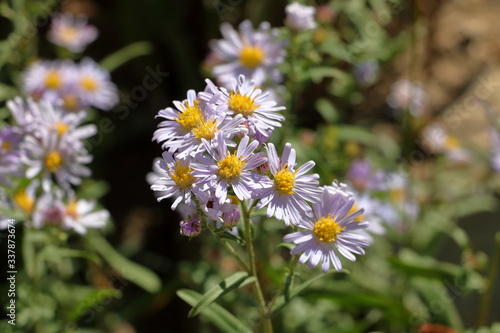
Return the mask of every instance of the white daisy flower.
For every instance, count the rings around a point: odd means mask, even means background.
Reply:
[[[84,58],[79,65],[78,72],[74,82],[76,94],[81,99],[83,106],[93,106],[103,110],[108,110],[118,103],[118,92],[116,86],[111,82],[109,73],[90,58]]]
[[[184,201],[187,205],[191,204],[192,191],[198,192],[198,188],[194,184],[198,181],[193,175],[194,170],[191,165],[191,157],[189,156],[183,159],[175,158],[171,152],[163,152],[162,156],[157,165],[157,170],[161,172],[162,177],[156,179],[151,187],[152,191],[158,191],[160,195],[156,200],[160,201],[166,198],[174,197],[175,199],[171,207],[174,210],[180,202]]]
[[[191,163],[194,170],[193,176],[199,178],[201,182],[215,188],[215,195],[219,200],[220,203],[224,203],[228,196],[228,186],[230,186],[239,200],[247,200],[260,194],[263,187],[261,184],[269,180],[267,177],[251,171],[267,161],[262,153],[253,153],[259,144],[255,139],[252,143],[247,135],[243,137],[234,152],[229,152],[224,140],[224,133],[218,131],[216,141],[216,147],[211,146],[206,140],[203,140],[207,151],[212,158],[202,156],[198,158],[198,163]]]
[[[26,177],[31,179],[40,174],[42,178],[42,186],[45,192],[50,191],[52,175],[54,175],[58,184],[64,189],[68,190],[71,184],[78,185],[81,183],[81,177],[87,177],[91,175],[91,170],[83,165],[92,162],[92,157],[84,148],[80,140],[74,137],[60,137],[57,132],[47,129],[44,131],[38,131],[37,136],[27,134],[21,148],[27,153],[22,156],[23,163],[27,166]]]
[[[266,81],[270,80],[275,83],[280,83],[282,75],[276,67],[283,62],[286,52],[284,48],[284,41],[279,41],[277,37],[280,32],[276,29],[271,29],[268,22],[261,23],[257,31],[254,31],[252,24],[249,20],[245,20],[240,24],[238,33],[233,27],[227,23],[221,24],[221,32],[224,38],[221,40],[211,41],[210,46],[216,56],[226,63],[214,66],[213,72],[218,82],[224,86],[230,86],[232,78],[242,74],[249,78],[254,80],[258,85],[263,85]]]
[[[316,23],[314,17],[316,12],[316,8],[309,6],[303,5],[297,2],[292,3],[287,5],[285,9],[286,15],[285,23],[292,29],[298,31],[302,31],[316,28]]]
[[[278,112],[284,110],[285,106],[276,106],[276,102],[270,99],[268,92],[264,92],[260,89],[256,88],[256,83],[251,80],[246,80],[244,75],[240,75],[237,81],[234,77],[231,81],[230,91],[224,88],[220,88],[223,93],[222,99],[224,103],[224,107],[227,107],[227,112],[238,115],[239,113],[246,119],[250,126],[260,133],[265,136],[269,135],[268,130],[274,130],[275,127],[281,127],[281,124],[285,119],[283,115]]]
[[[312,268],[317,266],[321,262],[322,269],[323,273],[327,273],[330,267],[331,262],[337,271],[342,271],[342,265],[337,253],[337,251],[349,260],[356,261],[355,253],[361,255],[365,253],[363,248],[368,247],[369,244],[365,237],[359,234],[358,230],[364,229],[368,226],[368,222],[356,222],[355,219],[363,214],[363,209],[359,210],[351,214],[349,212],[354,204],[354,198],[350,195],[335,187],[326,186],[323,191],[320,202],[313,204],[313,217],[304,219],[297,225],[307,230],[292,233],[287,235],[283,238],[285,242],[293,242],[297,246],[290,251],[293,256],[302,253],[299,259],[299,263],[307,263],[308,268]]]
[[[85,49],[87,45],[93,42],[98,37],[98,30],[93,26],[89,24],[86,16],[82,15],[77,16],[69,14],[57,14],[53,16],[51,26],[47,36],[48,40],[55,44],[66,48],[75,53],[80,53]]]
[[[37,198],[36,193],[40,183],[36,180],[34,180],[25,188],[20,189],[15,193],[13,198],[15,206],[21,209],[25,213],[30,217],[33,212]]]
[[[318,202],[322,191],[319,187],[319,176],[316,174],[305,175],[316,165],[313,161],[309,161],[300,167],[296,168],[296,153],[290,143],[286,143],[281,160],[278,156],[274,145],[271,143],[266,146],[268,158],[269,171],[272,175],[272,185],[262,192],[263,197],[259,202],[255,208],[259,209],[267,206],[267,216],[270,217],[274,215],[278,220],[283,220],[287,226],[291,223],[298,224],[302,219],[304,215],[310,215],[310,207],[306,202]]]
[[[96,209],[96,202],[81,199],[71,198],[65,206],[65,213],[63,223],[63,227],[66,229],[71,229],[80,234],[86,234],[88,229],[99,229],[104,227],[111,216],[108,211],[104,209],[100,210]]]

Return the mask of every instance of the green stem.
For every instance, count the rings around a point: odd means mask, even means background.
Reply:
[[[488,273],[488,278],[486,284],[485,290],[482,296],[480,304],[480,308],[477,325],[479,327],[484,326],[488,324],[488,320],[490,309],[494,282],[499,269],[500,263],[500,232],[497,232],[495,238],[495,251],[491,260],[491,264],[490,269]]]
[[[256,294],[258,306],[262,316],[263,316],[263,328],[265,333],[272,333],[273,331],[272,323],[270,317],[268,316],[268,312],[265,300],[262,291],[256,269],[255,253],[252,238],[252,234],[250,222],[250,212],[247,208],[245,201],[241,201],[242,214],[243,218],[244,226],[245,239],[249,257],[250,269],[250,274],[256,278],[254,284],[255,294]]]

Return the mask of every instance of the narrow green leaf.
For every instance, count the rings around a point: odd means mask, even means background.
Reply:
[[[141,287],[151,293],[157,292],[161,286],[161,281],[155,273],[145,267],[142,266],[129,260],[116,251],[107,241],[104,237],[97,233],[93,233],[88,235],[86,239],[90,246],[94,249],[118,272],[125,278]]]
[[[333,124],[337,121],[339,117],[339,113],[336,107],[335,106],[332,102],[325,98],[321,98],[316,101],[316,108],[321,115],[327,123],[332,124]]]
[[[91,309],[95,306],[104,303],[103,301],[106,301],[111,298],[119,298],[123,295],[119,290],[112,288],[105,288],[99,289],[94,291],[90,293],[74,307],[70,314],[70,320],[75,321],[79,319],[87,310]]]
[[[247,284],[255,281],[255,277],[249,277],[247,272],[237,272],[217,285],[208,290],[199,300],[193,307],[188,314],[188,317],[192,317],[197,315],[201,312],[208,306],[226,294]]]
[[[205,317],[207,319],[215,325],[223,332],[232,333],[236,332],[241,333],[251,333],[252,331],[232,314],[222,307],[216,303],[212,303],[203,310],[202,313]],[[182,289],[177,291],[177,295],[186,302],[192,306],[198,303],[203,296],[195,291],[186,289]]]
[[[117,68],[124,64],[130,60],[137,57],[150,54],[153,48],[152,44],[148,42],[136,42],[125,47],[113,53],[102,60],[101,59],[100,65],[104,68],[111,72]]]
[[[239,237],[227,232],[221,232],[217,234],[217,237],[221,239],[227,239],[235,242],[243,246],[245,246],[245,241],[243,238]]]
[[[102,263],[100,257],[95,254],[91,252],[66,248],[62,248],[53,246],[47,246],[40,254],[40,259],[47,260],[58,261],[60,257],[65,257],[84,258],[93,261],[98,264]]]

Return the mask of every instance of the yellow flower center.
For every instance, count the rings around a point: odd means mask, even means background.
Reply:
[[[1,149],[8,151],[11,151],[12,150],[12,146],[10,142],[8,141],[2,141],[1,146],[0,144]]]
[[[77,208],[77,202],[76,200],[72,200],[66,207],[66,214],[71,217],[75,219],[78,217]]]
[[[460,147],[460,143],[458,139],[456,137],[449,135],[447,135],[445,139],[444,146],[446,149],[451,150],[455,149]]]
[[[221,177],[227,180],[232,180],[240,176],[243,168],[245,165],[245,161],[243,161],[238,157],[236,155],[236,151],[232,154],[227,154],[225,158],[218,163],[218,167],[219,171],[218,172]]]
[[[245,117],[252,115],[255,109],[257,109],[260,105],[256,105],[254,100],[250,97],[245,95],[241,95],[238,91],[236,92],[231,91],[229,95],[228,106],[229,104],[229,109],[237,114],[241,114]]]
[[[350,215],[356,212],[360,209],[358,205],[354,204],[353,205],[349,211],[347,215]],[[365,221],[365,218],[363,214],[354,219],[355,222],[360,222]]]
[[[24,211],[29,214],[32,212],[34,204],[34,200],[28,196],[24,190],[17,192],[14,196],[14,200],[19,207]]]
[[[88,92],[93,92],[97,90],[98,89],[98,85],[97,81],[93,78],[88,76],[85,76],[80,79],[80,85],[82,89]]]
[[[210,119],[207,121],[202,121],[199,125],[199,126],[194,129],[193,130],[193,134],[200,142],[202,138],[203,138],[207,140],[212,140],[215,136],[216,131],[217,133],[217,121],[215,120]]]
[[[60,74],[57,71],[53,70],[48,72],[47,73],[45,77],[45,86],[49,89],[59,89],[61,85],[62,82]]]
[[[264,59],[264,52],[261,48],[254,46],[244,46],[241,50],[240,52],[239,59],[241,65],[245,67],[252,68],[254,68],[262,64],[262,63]]]
[[[314,232],[320,241],[325,242],[331,242],[335,241],[337,237],[346,227],[340,227],[338,223],[335,221],[335,217],[331,217],[329,213],[326,217],[323,217],[316,221],[314,228]]]
[[[274,179],[274,184],[275,190],[279,192],[281,194],[294,194],[293,189],[295,182],[295,175],[296,171],[294,172],[288,170],[288,164],[286,164],[282,169],[275,174]]]
[[[179,116],[175,119],[186,131],[190,131],[194,129],[200,125],[204,121],[202,111],[199,107],[199,101],[194,101],[194,105],[192,106],[189,105],[188,102],[185,102],[185,108],[183,112],[179,112]]]
[[[61,33],[60,35],[62,40],[66,42],[70,42],[74,41],[77,35],[77,30],[71,27],[67,26],[63,28],[62,27]]]
[[[231,203],[236,205],[240,203],[240,201],[238,197],[234,195],[230,195],[226,196],[231,200]]]
[[[53,124],[54,129],[56,130],[58,135],[61,136],[68,130],[70,126],[66,124],[59,122],[57,122]]]
[[[194,171],[188,164],[184,164],[180,161],[176,161],[175,166],[169,169],[173,170],[171,176],[174,181],[179,189],[184,190],[190,188],[195,181],[195,177],[191,176],[191,172]]]
[[[67,94],[62,97],[63,106],[65,109],[72,110],[76,110],[79,105],[79,98],[72,94]]]
[[[57,151],[51,151],[46,155],[45,162],[45,163],[47,167],[50,171],[54,173],[55,172],[59,169],[62,163],[62,158],[59,152]]]

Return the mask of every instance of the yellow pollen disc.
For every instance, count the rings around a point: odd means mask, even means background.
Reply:
[[[12,146],[10,142],[8,141],[2,141],[1,146],[0,144],[0,148],[7,151],[11,151],[12,150]]]
[[[34,203],[33,199],[28,196],[25,191],[19,191],[21,192],[17,192],[14,196],[14,199],[16,203],[21,209],[27,213],[31,213],[33,209]]]
[[[219,171],[218,172],[221,177],[227,180],[232,180],[240,176],[242,170],[245,165],[245,161],[240,160],[240,157],[236,157],[236,151],[232,154],[228,153],[224,159],[218,163],[218,167]]]
[[[62,158],[59,152],[55,151],[51,151],[46,155],[45,159],[45,163],[48,169],[52,172],[56,172],[60,167],[62,163]]]
[[[45,84],[48,89],[59,89],[61,85],[62,81],[60,75],[57,71],[50,71],[46,73],[45,80],[44,79]]]
[[[188,164],[184,164],[180,161],[176,161],[176,162],[173,168],[171,168],[172,171],[171,176],[174,181],[179,189],[184,190],[190,188],[193,183],[194,183],[195,179],[191,174],[192,171],[194,171]]]
[[[74,41],[77,35],[77,30],[71,27],[67,27],[69,26],[62,28],[60,36],[62,40],[63,40],[66,42],[70,42]]]
[[[340,227],[338,223],[335,222],[335,217],[332,218],[329,213],[326,217],[323,217],[316,221],[314,228],[314,232],[320,241],[327,242],[331,242],[335,241],[337,237],[346,227]]]
[[[63,105],[65,109],[72,110],[76,110],[79,105],[79,98],[72,94],[67,94],[62,97],[62,99]]]
[[[66,124],[59,122],[57,122],[53,124],[54,127],[57,132],[58,135],[61,136],[68,130],[70,126]]]
[[[245,117],[252,115],[255,109],[257,109],[259,105],[256,105],[254,100],[250,96],[241,95],[238,91],[236,92],[231,91],[229,95],[228,106],[229,104],[229,109],[237,114],[241,114]]]
[[[207,140],[211,140],[214,138],[217,131],[217,121],[211,119],[205,122],[204,121],[199,124],[199,126],[194,129],[193,130],[193,135],[198,139],[201,141],[202,137],[203,138]]]
[[[77,208],[77,204],[76,200],[72,200],[66,207],[66,214],[71,217],[75,219],[78,217]]]
[[[187,131],[191,131],[200,125],[204,121],[202,111],[199,107],[199,101],[194,101],[194,105],[190,106],[187,101],[184,105],[185,107],[184,112],[180,112],[178,118],[174,119]]]
[[[456,137],[449,135],[447,135],[447,136],[445,139],[444,145],[446,149],[450,150],[455,149],[460,147],[460,143],[458,139]]]
[[[355,203],[351,208],[347,215],[350,215],[356,212],[360,209]],[[365,219],[364,215],[361,215],[354,219],[355,222],[360,222],[365,221]]]
[[[279,192],[281,194],[294,194],[293,190],[295,182],[295,174],[296,172],[289,171],[288,169],[288,165],[286,164],[282,169],[275,174],[274,179],[274,184],[275,190]]]
[[[85,76],[80,79],[80,85],[82,89],[88,92],[93,92],[97,90],[98,88],[98,83],[94,78],[87,76]]]
[[[239,57],[240,63],[242,66],[250,68],[254,68],[262,64],[262,63],[264,59],[264,52],[261,48],[257,47],[247,46],[245,46],[241,49]]]

